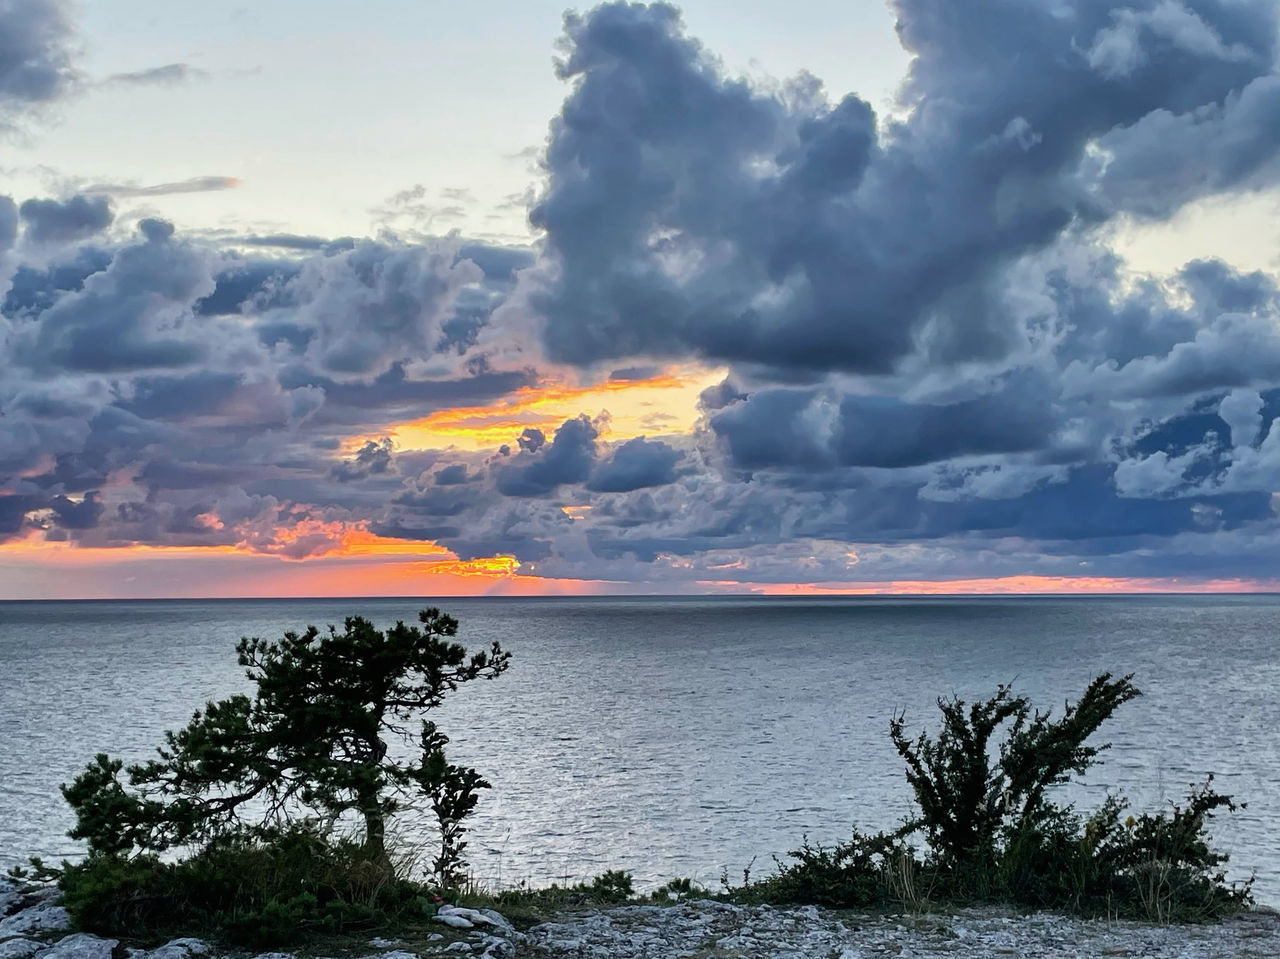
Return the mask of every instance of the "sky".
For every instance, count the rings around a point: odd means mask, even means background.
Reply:
[[[0,0],[0,599],[237,596],[1243,591],[1280,589],[1280,13],[1274,0],[978,0],[615,3],[572,9],[540,0],[448,5],[406,1],[171,4],[147,0]]]

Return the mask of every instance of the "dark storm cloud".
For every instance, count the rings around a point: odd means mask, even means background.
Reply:
[[[78,77],[71,60],[73,33],[67,5],[60,0],[3,0],[0,4],[0,130],[10,126],[16,118],[30,109],[55,100],[68,92],[76,84]]]
[[[64,201],[52,199],[30,199],[23,202],[18,210],[25,225],[25,238],[36,243],[67,243],[86,239],[106,229],[112,223],[113,215],[109,199],[104,196],[75,195]]]
[[[19,217],[18,209],[12,198],[5,196],[0,196],[0,254],[11,248],[16,240]]]
[[[467,482],[467,474],[466,467],[460,464],[457,464],[439,469],[434,475],[434,480],[437,485],[442,486],[458,485]]]
[[[360,480],[372,475],[384,474],[391,468],[393,447],[390,439],[385,437],[378,441],[368,440],[352,458],[336,465],[330,473],[338,482],[350,482]]]
[[[625,442],[617,447],[609,459],[599,464],[594,470],[587,485],[588,489],[595,492],[629,492],[640,489],[669,484],[676,479],[676,467],[681,458],[681,453],[664,442],[647,440],[640,437]]]
[[[44,502],[41,498],[29,495],[20,495],[4,493],[0,493],[0,541],[12,537],[20,531],[24,524],[26,515],[29,511],[40,508]]]
[[[553,126],[545,160],[549,180],[530,215],[547,239],[546,285],[532,299],[545,317],[544,338],[554,357],[578,363],[623,356],[701,354],[713,359],[857,372],[888,372],[916,349],[950,362],[1002,356],[1016,344],[1016,331],[997,296],[1006,266],[1057,241],[1073,226],[1086,229],[1126,210],[1165,218],[1188,201],[1217,191],[1276,182],[1280,128],[1276,126],[1275,11],[1273,3],[1199,3],[1192,11],[1170,0],[1127,7],[1091,0],[1063,4],[978,0],[959,15],[944,0],[899,0],[898,34],[915,59],[901,94],[908,118],[878,127],[868,104],[851,96],[830,107],[813,81],[801,79],[779,93],[726,77],[718,62],[683,31],[674,7],[614,3],[566,19],[566,54],[559,72],[575,86]]]
[[[811,391],[777,389],[761,391],[711,417],[711,428],[726,439],[738,465],[751,468],[783,465],[893,467],[915,466],[967,455],[1022,452],[1047,446],[1054,423],[1044,391],[1020,382],[985,396],[950,404],[913,404],[885,396],[833,396]]]
[[[235,259],[214,275],[215,285],[212,293],[198,301],[195,311],[204,315],[236,314],[254,298],[264,302],[286,281],[296,275],[300,268],[297,263],[289,261]],[[276,339],[289,338],[282,332],[279,337],[265,332],[264,338],[270,346]],[[266,328],[258,324],[260,332]]]
[[[44,310],[68,291],[79,290],[88,277],[105,269],[112,260],[112,252],[84,245],[67,257],[42,268],[20,265],[13,275],[10,287],[0,304],[0,312],[7,316],[37,313]],[[4,202],[0,201],[0,213]]]
[[[511,465],[502,467],[498,473],[496,483],[498,490],[506,496],[525,497],[542,496],[566,484],[583,483],[587,478],[594,460],[597,431],[586,415],[564,421],[549,444],[544,442],[541,430],[525,430],[520,439],[521,453]]]
[[[59,368],[82,373],[107,373],[194,365],[208,355],[208,348],[196,330],[183,329],[193,301],[213,291],[209,259],[199,251],[171,240],[173,226],[162,221],[144,220],[138,225],[143,241],[120,251],[106,269],[87,278],[80,290],[66,294],[41,314],[39,322],[20,330],[15,353],[19,361],[36,368]]]
[[[51,506],[61,527],[70,530],[80,530],[94,528],[98,523],[103,511],[99,492],[91,491],[86,493],[81,501],[77,502],[63,496],[55,497],[51,502]]]

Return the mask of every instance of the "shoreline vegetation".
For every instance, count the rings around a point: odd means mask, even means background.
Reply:
[[[255,691],[204,706],[183,729],[168,733],[151,762],[133,765],[99,754],[63,792],[77,819],[70,835],[87,843],[87,857],[55,867],[34,859],[0,888],[0,917],[18,902],[44,909],[56,898],[78,931],[146,945],[197,936],[236,948],[291,948],[347,954],[374,937],[427,942],[447,928],[528,929],[566,914],[672,906],[760,912],[772,908],[848,910],[871,916],[955,915],[977,908],[1166,924],[1214,922],[1245,913],[1254,905],[1249,882],[1226,880],[1226,854],[1212,848],[1208,831],[1214,815],[1237,809],[1234,799],[1215,791],[1211,775],[1168,810],[1133,814],[1117,795],[1087,813],[1053,801],[1053,789],[1096,764],[1107,746],[1090,740],[1119,707],[1141,695],[1131,676],[1100,675],[1058,713],[1039,710],[1005,684],[983,702],[938,699],[941,725],[915,734],[903,713],[889,718],[889,736],[902,759],[917,813],[892,832],[860,833],[829,847],[805,839],[765,877],[745,869],[740,883],[723,873],[718,890],[677,877],[648,895],[637,895],[630,873],[610,870],[586,883],[484,890],[467,881],[466,820],[489,785],[479,771],[448,762],[448,738],[426,715],[468,682],[500,678],[511,658],[498,644],[473,654],[456,642],[457,620],[431,608],[412,626],[400,622],[383,632],[361,617],[348,617],[343,626],[286,633],[279,641],[243,638],[235,651]],[[395,818],[410,810],[429,812],[438,832],[429,846],[396,841]]]

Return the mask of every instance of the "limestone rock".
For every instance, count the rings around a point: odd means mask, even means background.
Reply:
[[[66,909],[47,901],[38,905],[15,912],[0,921],[0,939],[40,931],[57,931],[69,928],[70,920]]]
[[[28,959],[41,950],[47,948],[47,944],[24,938],[15,938],[0,942],[0,959]]]
[[[462,916],[449,913],[441,912],[434,916],[435,920],[446,924],[453,928],[464,929],[474,928],[474,924],[468,919]]]
[[[1013,917],[994,910],[966,910],[950,915],[842,916],[844,921],[815,908],[740,907],[705,901],[666,907],[628,907],[579,913],[533,927],[522,936],[522,955],[559,959],[594,957],[606,959],[648,959],[715,956],[725,959],[866,959],[889,956],[944,957],[948,959],[989,959],[993,956],[1054,957],[1142,956],[1146,959],[1220,959],[1280,957],[1280,917],[1253,912],[1210,927],[1154,926],[1140,923],[1092,921],[1047,914]]]
[[[195,938],[179,938],[171,941],[153,950],[132,949],[128,951],[129,959],[192,959],[208,955],[212,950],[211,945],[203,940]]]
[[[404,950],[393,950],[388,952],[378,953],[364,959],[419,959],[415,954]]]
[[[112,954],[119,941],[114,939],[105,939],[85,933],[77,933],[61,939],[47,951],[40,954],[39,959],[112,959]]]
[[[509,935],[515,932],[514,928],[510,922],[500,913],[491,909],[483,909],[478,911],[505,935]]]

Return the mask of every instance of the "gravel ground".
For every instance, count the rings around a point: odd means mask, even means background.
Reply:
[[[969,910],[945,914],[882,916],[801,908],[745,907],[703,900],[668,906],[630,906],[575,912],[518,933],[497,913],[457,910],[459,916],[422,942],[371,939],[365,959],[425,959],[432,956],[472,956],[481,959],[799,959],[877,959],[883,957],[978,959],[1009,956],[1021,959],[1080,959],[1124,955],[1138,959],[1280,959],[1280,913],[1258,910],[1218,924],[1198,926],[1158,926],[1127,922],[1087,921],[1049,914],[1017,915],[996,910]],[[0,959],[219,959],[219,952],[198,939],[177,940],[153,950],[124,949],[114,940],[69,933],[66,913],[56,902],[55,889],[33,894],[0,880]],[[286,953],[266,953],[253,959],[298,959]],[[455,920],[469,914],[475,924]]]
[[[1079,957],[1128,956],[1150,959],[1210,959],[1280,957],[1280,915],[1268,912],[1254,912],[1219,924],[1200,926],[1157,926],[1126,922],[1086,921],[1048,914],[1020,916],[989,910],[964,911],[953,915],[873,916],[822,911],[812,907],[799,908],[743,907],[702,901],[669,907],[630,906],[584,914],[529,929],[517,954],[544,957],[594,957],[614,959],[867,959],[885,956],[975,959],[1006,956],[1063,959]]]

